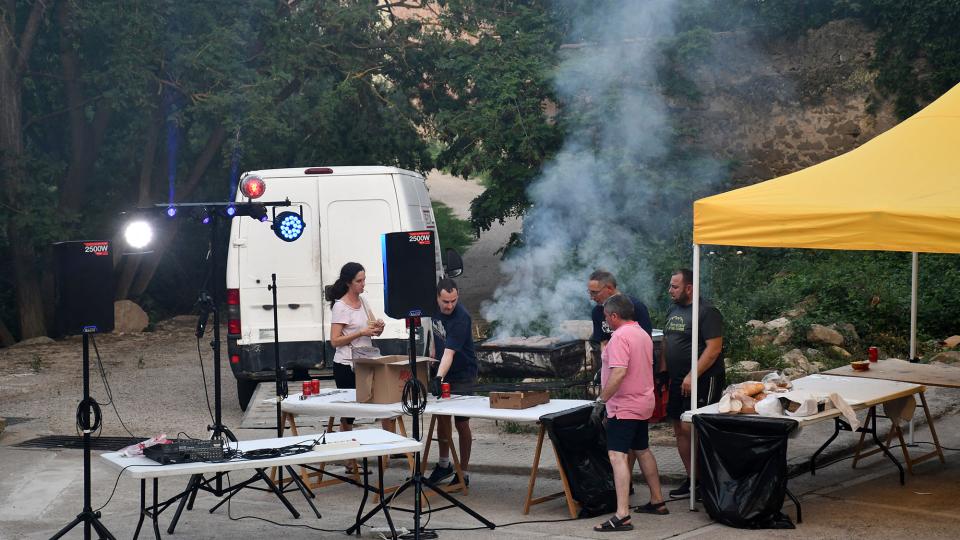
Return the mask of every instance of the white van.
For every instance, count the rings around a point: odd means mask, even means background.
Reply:
[[[276,274],[280,357],[283,367],[296,378],[304,378],[308,372],[332,367],[333,350],[329,343],[329,301],[324,298],[324,287],[336,281],[342,264],[353,261],[364,265],[366,272],[366,300],[374,312],[387,322],[383,335],[373,341],[383,354],[407,354],[408,332],[403,321],[384,316],[384,286],[380,235],[390,232],[437,229],[424,178],[417,173],[392,167],[366,166],[360,167],[319,167],[254,171],[241,175],[240,186],[256,177],[262,180],[263,193],[255,202],[291,201],[291,207],[268,208],[268,219],[285,211],[300,212],[305,223],[301,238],[287,242],[278,237],[270,225],[247,217],[232,220],[226,270],[229,363],[236,378],[240,405],[244,410],[258,382],[275,379],[274,330],[271,274]],[[448,249],[449,275],[458,275],[463,265],[460,256]],[[443,276],[439,237],[436,244],[436,278]],[[237,202],[248,200],[238,188]]]

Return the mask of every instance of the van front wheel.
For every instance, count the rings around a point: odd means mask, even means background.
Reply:
[[[238,399],[241,410],[246,411],[249,403],[258,385],[257,381],[244,379],[237,379],[237,391]]]

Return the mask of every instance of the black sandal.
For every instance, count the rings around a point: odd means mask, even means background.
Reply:
[[[628,515],[623,518],[620,518],[615,515],[600,525],[593,528],[594,532],[610,532],[629,531],[634,529],[633,525],[629,522],[632,516]]]
[[[666,502],[655,503],[649,502],[644,505],[634,507],[633,510],[636,512],[645,514],[666,515],[670,513],[668,508],[666,506]]]

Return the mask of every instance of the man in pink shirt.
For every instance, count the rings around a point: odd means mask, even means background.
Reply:
[[[628,458],[631,451],[638,461],[650,492],[650,502],[634,508],[635,512],[661,515],[668,514],[661,492],[657,465],[653,454],[648,447],[648,420],[652,414],[655,404],[653,373],[652,368],[653,357],[652,338],[633,319],[633,303],[625,295],[614,295],[604,303],[604,318],[614,333],[602,353],[601,392],[597,399],[598,407],[605,405],[607,448],[614,475],[617,500],[616,515],[593,529],[602,532],[632,530],[629,503],[629,492],[631,476]]]

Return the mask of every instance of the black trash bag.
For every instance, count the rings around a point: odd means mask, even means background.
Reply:
[[[562,469],[567,477],[573,497],[580,504],[579,518],[592,517],[616,511],[616,496],[612,468],[607,454],[605,428],[589,422],[594,406],[586,405],[570,410],[542,416],[540,419],[556,449]]]
[[[748,529],[794,529],[794,525],[788,516],[781,511],[787,487],[787,441],[789,434],[797,428],[797,422],[790,419],[712,414],[697,414],[693,421],[698,440],[699,469],[698,478],[704,506],[712,519],[729,526]]]

